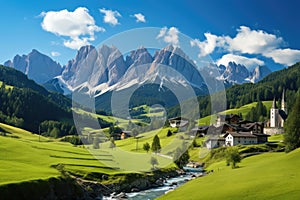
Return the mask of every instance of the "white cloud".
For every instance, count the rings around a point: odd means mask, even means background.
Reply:
[[[104,14],[104,18],[103,20],[104,22],[114,26],[118,24],[119,24],[118,18],[116,17],[121,17],[121,14],[117,11],[110,10],[106,10],[105,8],[101,9],[100,8],[100,12]]]
[[[242,64],[246,66],[248,69],[252,69],[259,65],[260,66],[261,66],[265,64],[264,61],[260,60],[256,58],[248,58],[243,56],[231,54],[225,54],[227,55],[223,55],[222,58],[217,61],[218,66],[219,65],[222,64],[226,66],[228,63],[232,61],[238,64]]]
[[[261,30],[252,30],[248,27],[244,26],[239,26],[241,27],[237,30],[238,34],[233,38],[227,37],[225,38],[226,42],[228,45],[228,50],[232,52],[233,51],[237,51],[241,53],[255,54],[259,54],[268,51],[270,51],[278,47],[283,42],[282,38],[272,34],[267,33]]]
[[[273,50],[279,47],[283,42],[282,38],[272,34],[267,33],[261,30],[252,30],[248,27],[244,26],[240,26],[237,30],[238,33],[233,37],[227,36],[220,36],[214,35],[210,33],[205,33],[206,40],[201,42],[197,39],[191,41],[191,46],[198,46],[200,50],[199,57],[204,56],[210,54],[218,47],[225,51],[230,52],[236,52],[244,54],[261,54],[267,51],[268,52]]]
[[[196,46],[199,48],[199,52],[198,56],[203,57],[212,53],[217,49],[219,49],[230,54],[224,56],[219,60],[224,60],[230,58],[235,59],[243,57],[244,58],[248,58],[242,56],[232,55],[235,54],[261,55],[273,59],[274,62],[285,65],[291,65],[300,60],[300,50],[290,49],[289,48],[283,49],[281,47],[284,43],[283,38],[266,32],[262,30],[252,30],[248,27],[244,26],[240,26],[237,30],[237,34],[233,37],[227,36],[219,36],[208,33],[204,34],[206,39],[203,41],[196,39],[190,41],[191,47]],[[238,59],[241,64],[249,65],[249,59]],[[260,60],[256,60],[250,59],[254,63]],[[241,62],[244,61],[244,63]]]
[[[136,17],[136,22],[141,22],[145,23],[146,21],[145,16],[143,14],[139,13],[135,14],[134,15],[135,19]]]
[[[159,39],[163,37],[166,33],[168,29],[167,27],[163,27],[160,31],[156,38]]]
[[[93,41],[95,32],[105,31],[105,29],[96,25],[93,17],[89,13],[88,8],[80,7],[72,12],[67,10],[55,11],[44,12],[40,15],[43,16],[42,28],[46,31],[56,34],[56,35],[70,37],[64,43],[65,46],[74,49],[78,49],[84,45],[88,45],[90,41]]]
[[[270,52],[264,53],[264,56],[268,57],[273,59],[274,62],[285,65],[289,66],[295,64],[295,63],[300,61],[300,50],[295,50],[288,48],[286,49],[277,49]]]
[[[52,53],[51,51],[51,56],[53,57],[57,57],[61,55],[59,52],[57,52],[53,51]]]
[[[215,49],[217,46],[221,46],[224,45],[225,41],[226,40],[222,37],[219,37],[210,33],[205,33],[206,40],[202,42],[198,39],[191,40],[190,43],[192,47],[197,45],[200,51],[198,55],[199,57],[203,57],[208,55],[212,53]]]
[[[158,39],[163,38],[164,42],[171,44],[175,46],[178,46],[179,44],[179,38],[178,33],[179,35],[179,30],[175,27],[171,27],[168,29],[167,27],[163,27],[160,31],[160,32],[156,38]]]
[[[74,38],[71,40],[65,40],[64,43],[65,46],[72,49],[78,49],[83,46],[89,45],[90,44],[89,42],[89,38],[84,37],[82,38]]]

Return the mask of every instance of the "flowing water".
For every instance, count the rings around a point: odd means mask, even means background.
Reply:
[[[191,180],[191,176],[192,174],[196,175],[200,173],[188,173],[190,174],[183,175],[178,177],[167,179],[167,182],[162,186],[138,192],[126,193],[127,199],[130,200],[153,200],[161,196],[167,192],[172,190],[187,182],[187,180]],[[108,197],[104,197],[103,200],[113,200],[116,198]],[[171,183],[176,183],[178,184],[174,186],[170,186]]]

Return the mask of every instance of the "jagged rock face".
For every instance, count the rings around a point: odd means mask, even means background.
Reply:
[[[226,69],[222,75],[222,78],[225,80],[229,81],[229,80],[233,82],[239,83],[243,83],[249,76],[250,75],[248,69],[243,65],[237,64],[234,62],[229,62],[227,67],[226,68]]]
[[[265,66],[258,66],[253,70],[252,75],[251,82],[253,82],[254,83],[259,81],[272,72],[271,71],[271,70]]]
[[[85,82],[89,79],[91,74],[92,74],[94,67],[98,65],[97,61],[98,53],[94,47],[92,46],[85,46],[80,49],[77,54],[75,59],[69,61],[64,70],[62,74],[62,78],[67,81],[67,82],[70,86],[75,87]]]
[[[88,83],[90,87],[94,87],[103,83],[107,83],[108,85],[112,85],[116,83],[123,75],[126,71],[127,67],[120,51],[115,47],[109,47],[104,45],[100,47],[98,51],[95,47],[91,46],[85,46],[80,49],[77,54],[75,59],[69,61],[64,70],[62,74],[62,78],[73,88],[78,86],[86,82]]]
[[[27,75],[31,79],[35,80],[36,82],[41,84],[46,82],[61,74],[62,70],[61,65],[54,61],[49,57],[43,54],[42,54],[36,50],[32,50],[32,52],[27,55],[19,56],[21,55],[16,55],[13,59],[12,61],[8,61],[3,64],[6,66],[12,67],[22,72]]]
[[[229,83],[229,85],[234,84],[240,84],[248,82],[256,83],[266,76],[271,73],[271,71],[268,67],[264,66],[258,66],[252,71],[248,70],[244,65],[233,63],[235,62],[229,62],[227,66],[222,65],[216,66],[218,65],[211,65],[211,67],[216,67],[214,68],[219,70],[220,76],[216,78],[223,80],[224,80],[225,83]]]
[[[116,90],[120,88],[126,88],[136,84],[150,83],[176,85],[188,86],[192,85],[193,87],[202,88],[205,83],[222,80],[226,85],[239,84],[247,82],[256,82],[260,80],[271,72],[267,67],[258,66],[253,71],[249,71],[244,65],[229,62],[227,66],[211,64],[199,70],[192,60],[178,47],[170,45],[156,52],[153,57],[146,48],[142,47],[132,51],[127,55],[124,61],[124,56],[116,47],[103,45],[98,49],[90,45],[81,48],[77,53],[76,57],[68,62],[62,69],[61,66],[50,58],[34,50],[29,55],[16,55],[12,61],[7,61],[4,65],[16,68],[29,76],[28,77],[42,84],[46,82],[47,87],[57,90],[64,93],[69,93],[77,88],[80,88],[95,94],[100,94],[108,90]]]
[[[151,63],[153,62],[153,58],[149,52],[148,52],[146,48],[142,47],[134,51],[131,51],[130,55],[128,56],[126,56],[126,65],[129,66],[137,66],[146,64]]]
[[[154,60],[148,73],[150,74],[154,72],[155,72],[156,69],[163,69],[159,72],[163,76],[170,77],[174,78],[178,80],[185,79],[185,81],[190,83],[194,85],[195,86],[200,86],[203,82],[203,80],[192,60],[188,58],[188,57],[179,47],[175,47],[171,45],[170,45],[165,48],[164,48],[155,54]],[[168,71],[168,68],[172,68],[170,69]]]

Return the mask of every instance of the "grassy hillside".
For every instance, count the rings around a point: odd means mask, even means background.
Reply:
[[[7,132],[6,136],[0,136],[0,185],[9,183],[40,179],[47,179],[50,177],[56,177],[61,175],[57,168],[58,165],[61,165],[65,171],[70,172],[78,176],[89,177],[99,174],[107,174],[111,175],[128,173],[133,171],[137,173],[143,170],[148,170],[152,167],[149,162],[152,155],[157,157],[159,163],[158,167],[167,165],[170,163],[169,159],[155,155],[150,154],[152,153],[144,154],[124,151],[120,148],[115,149],[111,149],[108,147],[109,143],[101,144],[100,149],[94,150],[91,145],[84,148],[81,146],[74,146],[68,143],[55,140],[50,140],[47,138],[33,134],[27,131],[4,124],[0,123],[0,131]],[[174,167],[174,165],[169,165],[169,167]]]
[[[252,108],[256,106],[257,102],[253,102],[255,103],[252,103],[242,106],[239,108],[234,109],[230,109],[220,113],[218,114],[237,114],[241,113],[244,118]],[[200,119],[199,121],[199,125],[208,125],[211,123],[211,119],[214,123],[216,119],[216,115],[211,115]],[[272,105],[272,101],[263,101],[263,104],[266,106],[267,110],[268,111],[269,111]]]
[[[300,148],[288,154],[282,153],[268,153],[257,156],[250,157],[243,160],[239,168],[233,170],[231,167],[227,167],[224,161],[212,165],[208,170],[214,170],[213,173],[201,178],[191,181],[174,191],[167,194],[159,199],[177,200],[186,199],[196,200],[207,199],[227,199],[248,200],[271,199],[281,200],[292,199],[299,199],[300,193],[300,172],[299,168],[300,164]]]

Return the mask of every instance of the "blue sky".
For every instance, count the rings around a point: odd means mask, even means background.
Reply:
[[[12,0],[8,1],[0,0],[1,9],[0,28],[1,35],[0,40],[1,47],[0,58],[1,63],[12,58],[17,54],[28,54],[32,49],[36,49],[63,64],[75,56],[77,48],[82,44],[88,44],[96,45],[114,34],[134,28],[151,27],[165,27],[163,38],[172,37],[179,31],[193,39],[191,43],[198,52],[198,56],[210,55],[217,64],[225,63],[230,60],[238,61],[250,67],[257,64],[266,65],[275,70],[291,64],[300,60],[300,42],[299,38],[300,32],[299,1],[259,0],[235,0],[221,1],[213,0],[209,1],[183,0],[100,0],[45,0],[41,1],[31,0]],[[70,21],[69,26],[63,26],[67,17]],[[173,43],[173,40],[167,42]]]

